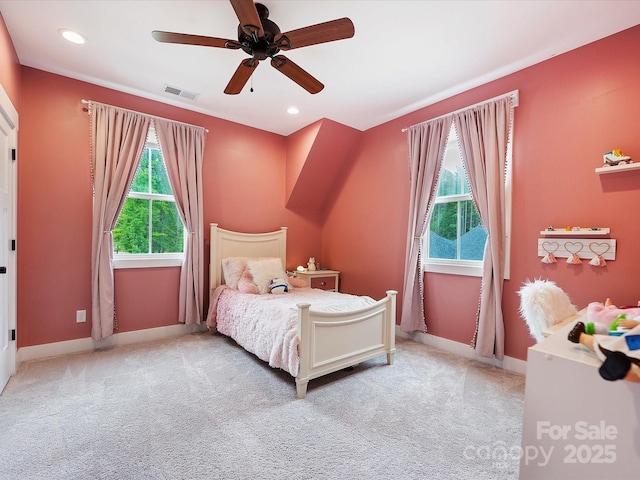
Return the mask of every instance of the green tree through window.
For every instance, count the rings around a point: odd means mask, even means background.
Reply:
[[[184,227],[177,210],[163,159],[158,146],[149,142],[150,137],[155,140],[155,135],[150,134],[130,190],[113,233],[114,251],[118,254],[147,254],[182,253],[184,248]]]
[[[427,232],[426,259],[460,260],[481,261],[484,256],[487,233],[483,226],[479,215],[472,200],[467,178],[463,166],[455,129],[452,125],[449,139],[439,177],[437,190]]]

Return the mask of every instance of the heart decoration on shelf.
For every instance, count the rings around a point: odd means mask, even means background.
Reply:
[[[560,245],[556,242],[550,241],[544,241],[541,245],[543,249],[546,253],[540,262],[550,264],[558,262],[554,254],[558,249]]]
[[[571,264],[581,264],[582,262],[578,254],[583,248],[585,246],[580,242],[565,242],[564,247],[568,251],[570,255],[567,259],[566,263]]]
[[[606,266],[606,262],[602,256],[607,253],[610,249],[610,245],[606,243],[601,243],[595,242],[588,245],[591,252],[595,255],[593,259],[589,262],[590,265],[595,266],[602,267]]]

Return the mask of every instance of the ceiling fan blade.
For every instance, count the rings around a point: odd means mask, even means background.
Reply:
[[[252,0],[229,0],[238,18],[240,25],[245,33],[251,36],[255,35],[258,39],[264,36],[264,32],[261,21],[254,3]]]
[[[259,63],[259,61],[253,58],[249,58],[242,61],[231,78],[224,91],[225,94],[239,94]]]
[[[315,94],[321,91],[324,87],[324,85],[311,75],[289,59],[282,55],[278,55],[273,57],[272,56],[271,65],[310,93]]]
[[[355,33],[355,28],[352,22],[348,17],[326,22],[286,32],[276,36],[274,41],[280,49],[286,50],[349,38],[353,37]]]
[[[152,31],[153,38],[157,41],[167,43],[181,44],[196,45],[212,47],[235,49],[241,48],[241,44],[234,40],[229,40],[220,38],[196,35],[159,31]]]

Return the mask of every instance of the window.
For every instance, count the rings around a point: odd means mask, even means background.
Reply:
[[[471,197],[471,193],[463,163],[455,126],[452,124],[439,176],[436,193],[428,222],[428,227],[423,237],[422,250],[423,267],[425,271],[475,276],[482,276],[484,252],[488,233],[483,226],[479,215]],[[509,207],[506,211],[510,211],[510,195],[507,194]],[[509,183],[511,177],[507,175]]]
[[[185,231],[184,226],[177,210],[163,159],[156,139],[155,132],[151,126],[135,177],[113,232],[114,254],[114,267],[121,268],[181,265],[183,259]]]

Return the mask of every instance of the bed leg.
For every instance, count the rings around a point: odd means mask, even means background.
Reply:
[[[392,365],[394,361],[394,354],[393,352],[391,353],[387,353],[387,363],[388,365]]]
[[[296,379],[297,397],[300,399],[304,399],[306,396],[308,381],[304,381]]]

